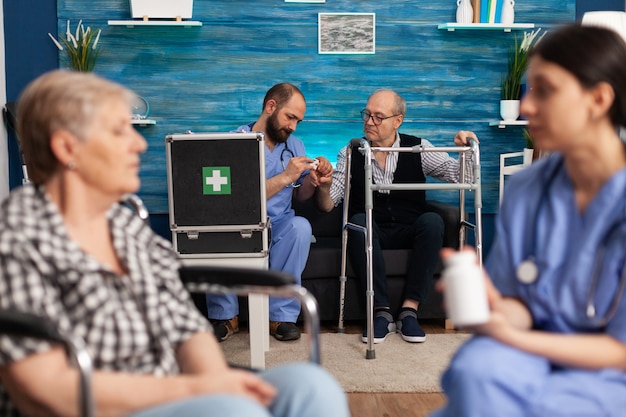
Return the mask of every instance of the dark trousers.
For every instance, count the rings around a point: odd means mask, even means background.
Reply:
[[[391,307],[388,297],[386,272],[382,249],[412,249],[407,268],[407,274],[403,294],[403,300],[410,299],[422,303],[427,297],[434,271],[439,261],[439,253],[443,245],[444,229],[443,219],[436,213],[428,212],[419,216],[413,224],[377,224],[373,220],[373,234],[372,238],[373,248],[373,278],[374,308]],[[357,275],[360,293],[364,295],[367,287],[367,272],[365,235],[359,231],[349,229],[348,254],[353,269]],[[366,219],[364,212],[351,217],[350,222],[365,227]]]

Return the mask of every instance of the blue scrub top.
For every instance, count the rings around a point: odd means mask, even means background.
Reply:
[[[283,172],[288,163],[290,158],[294,156],[306,156],[305,148],[303,142],[298,138],[291,134],[285,143],[278,143],[271,152],[266,143],[265,146],[265,170],[267,179],[271,178]],[[289,185],[267,200],[267,213],[274,223],[286,216],[291,216],[295,215],[291,205],[294,187]],[[234,132],[250,132],[254,123],[238,127]],[[301,184],[305,176],[309,174],[309,170],[305,170],[295,184]]]
[[[496,287],[506,296],[519,297],[531,310],[535,328],[562,333],[586,333],[605,332],[626,343],[626,297],[622,296],[618,311],[606,327],[592,321],[586,317],[587,300],[594,274],[599,274],[599,282],[593,297],[598,317],[605,317],[617,292],[626,259],[626,168],[615,174],[603,187],[583,213],[579,212],[575,200],[573,185],[564,167],[562,155],[555,154],[532,165],[509,179],[496,223],[496,237],[485,266]],[[534,284],[522,284],[516,277],[517,265],[532,256],[539,268],[539,277]],[[598,271],[594,272],[596,259],[603,259]],[[606,251],[604,256],[598,253],[603,245]]]

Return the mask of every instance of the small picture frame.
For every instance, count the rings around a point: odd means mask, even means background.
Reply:
[[[318,13],[318,54],[375,54],[375,13]]]

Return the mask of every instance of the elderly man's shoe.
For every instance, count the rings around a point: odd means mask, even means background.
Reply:
[[[376,311],[373,324],[374,330],[373,344],[374,342],[376,344],[384,342],[388,336],[396,333],[396,324],[394,321],[393,317],[389,311],[385,309],[385,310]],[[368,329],[364,329],[362,334],[361,339],[363,343],[368,343],[367,330]]]
[[[426,338],[426,334],[420,325],[417,319],[417,312],[414,308],[403,307],[398,317],[397,328],[404,340],[413,343],[418,343],[425,342]]]
[[[300,331],[295,323],[285,322],[270,321],[269,325],[270,329],[270,334],[280,341],[289,341],[296,340],[300,338]]]

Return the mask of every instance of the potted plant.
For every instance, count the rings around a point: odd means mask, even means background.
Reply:
[[[516,120],[519,116],[519,109],[522,79],[526,69],[529,51],[532,46],[542,38],[537,38],[542,28],[538,29],[530,32],[525,32],[521,41],[515,36],[513,48],[510,50],[508,60],[508,70],[502,80],[501,93],[500,113],[503,120]]]
[[[533,138],[528,129],[524,128],[523,132],[525,143],[525,147],[523,153],[523,164],[526,165],[531,164],[534,159],[534,142]]]
[[[101,30],[96,30],[82,25],[82,19],[78,24],[74,35],[70,30],[70,22],[68,19],[65,38],[61,37],[57,40],[52,34],[48,33],[49,36],[60,51],[65,51],[64,55],[67,66],[72,69],[78,71],[91,72],[94,68],[97,60],[102,50],[98,46]]]

